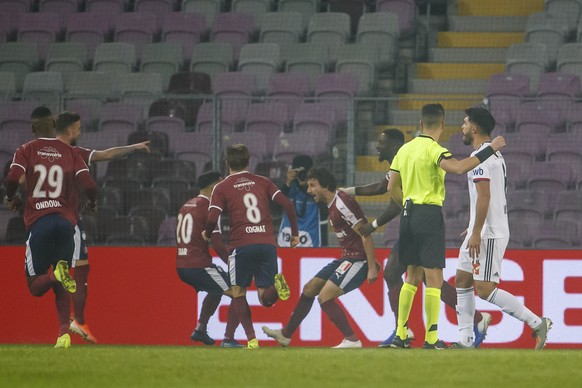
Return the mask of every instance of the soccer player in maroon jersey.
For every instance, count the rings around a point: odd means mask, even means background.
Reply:
[[[208,293],[203,302],[201,311],[197,326],[191,336],[192,340],[201,342],[207,345],[212,345],[216,342],[207,334],[207,326],[209,319],[215,312],[221,300],[223,294],[232,297],[228,275],[222,268],[212,263],[212,258],[208,250],[209,244],[202,236],[202,232],[206,225],[211,192],[216,184],[222,180],[222,174],[217,171],[210,171],[201,175],[197,180],[197,184],[200,189],[200,194],[186,202],[178,212],[176,233],[177,247],[176,265],[178,274],[181,280],[194,288],[197,292],[204,291]],[[221,347],[242,347],[234,338],[234,333],[239,322],[232,305],[229,310],[224,341],[221,343]],[[219,257],[226,263],[228,262],[228,253],[223,244],[219,224],[211,235],[211,243]]]
[[[64,112],[58,115],[55,123],[51,111],[44,107],[34,109],[41,111],[42,117],[35,122],[33,117],[33,125],[54,125],[56,129],[56,135],[57,139],[72,146],[75,151],[80,155],[88,166],[93,162],[107,161],[122,157],[136,151],[149,151],[148,141],[125,146],[114,147],[104,150],[94,150],[77,146],[77,142],[81,134],[82,129],[80,116],[76,113],[70,112]],[[75,230],[75,247],[73,260],[74,276],[77,283],[77,292],[72,296],[74,316],[70,324],[70,330],[89,342],[96,343],[97,339],[92,333],[85,321],[85,309],[87,301],[88,279],[90,267],[88,259],[88,252],[85,232],[80,214],[78,214],[78,220]]]
[[[69,146],[54,138],[54,128],[46,131],[33,127],[37,139],[20,146],[15,153],[8,175],[5,180],[6,196],[5,201],[11,210],[16,210],[20,204],[16,194],[21,177],[24,175],[26,180],[26,197],[24,220],[28,235],[26,246],[25,266],[28,285],[30,292],[33,296],[43,296],[51,287],[55,294],[57,312],[60,325],[56,348],[70,348],[69,323],[70,299],[68,292],[72,293],[76,292],[76,283],[69,273],[69,267],[72,263],[74,244],[74,227],[77,223],[78,183],[82,186],[89,201],[87,205],[90,211],[96,210],[96,185],[89,173],[87,166],[78,154]],[[53,270],[48,270],[52,264]]]
[[[308,174],[308,193],[314,196],[315,201],[326,203],[329,210],[329,222],[333,227],[342,249],[342,258],[333,261],[320,270],[304,287],[300,298],[286,326],[281,330],[273,330],[263,325],[263,332],[270,337],[275,339],[283,346],[288,346],[294,333],[309,312],[316,296],[322,309],[344,336],[342,342],[333,348],[361,348],[362,344],[350,326],[344,312],[336,302],[337,298],[357,288],[366,280],[371,284],[377,279],[380,266],[376,259],[373,240],[370,235],[364,236],[361,231],[362,227],[368,222],[360,207],[353,198],[346,193],[336,189],[336,182],[334,176],[326,169],[313,167]]]
[[[260,303],[269,308],[279,299],[286,300],[289,296],[289,289],[282,274],[277,274],[277,257],[275,236],[269,206],[269,201],[274,201],[283,207],[291,223],[291,247],[295,247],[299,242],[296,212],[293,205],[272,181],[266,178],[247,172],[250,154],[246,146],[241,144],[227,146],[226,161],[231,174],[216,185],[212,193],[209,213],[206,229],[201,233],[208,241],[222,212],[228,213],[230,226],[230,255],[228,261],[232,295],[232,302],[238,318],[244,329],[248,340],[247,349],[255,349],[259,346],[252,323],[251,313],[246,297],[246,291],[254,277]]]

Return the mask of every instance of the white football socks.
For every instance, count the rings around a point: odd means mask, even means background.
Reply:
[[[456,288],[457,296],[457,304],[456,308],[459,334],[459,339],[462,344],[469,347],[474,344],[474,336],[473,325],[475,309],[475,302],[474,287],[468,288]]]
[[[502,289],[497,288],[488,296],[487,301],[496,305],[502,309],[502,311],[514,317],[519,320],[528,324],[531,328],[535,328],[542,322],[541,318],[533,313],[525,306],[513,295]]]

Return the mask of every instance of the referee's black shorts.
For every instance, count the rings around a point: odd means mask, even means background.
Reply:
[[[416,265],[428,268],[445,268],[445,225],[441,206],[433,205],[415,205],[413,204],[407,216],[402,215],[400,223],[399,245],[400,263],[406,265]]]

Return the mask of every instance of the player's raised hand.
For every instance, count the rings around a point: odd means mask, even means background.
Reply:
[[[150,141],[145,141],[143,142],[134,144],[134,150],[136,151],[141,150],[145,151],[149,153],[151,152],[151,150],[149,146]]]
[[[501,149],[506,146],[505,140],[503,136],[498,136],[494,138],[491,143],[491,146],[495,152],[499,151]]]
[[[300,241],[299,236],[291,236],[290,245],[293,248],[299,245]]]

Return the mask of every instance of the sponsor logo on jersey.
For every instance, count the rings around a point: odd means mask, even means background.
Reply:
[[[35,204],[35,208],[38,210],[40,210],[50,208],[62,207],[62,204],[57,200],[49,200],[45,201],[42,201]]]
[[[347,233],[343,230],[339,232],[337,232],[335,233],[337,238],[340,239],[347,237]]]
[[[42,159],[46,159],[50,162],[52,163],[56,159],[60,159],[63,155],[59,153],[56,148],[52,147],[45,147],[37,151],[37,155],[41,157]]]
[[[247,178],[242,177],[244,178],[238,178],[233,185],[233,187],[237,189],[242,191],[243,190],[250,191],[252,186],[255,185],[255,182]]]
[[[261,225],[257,226],[247,226],[245,229],[246,233],[265,233],[266,231],[266,229],[264,225]]]
[[[484,170],[480,167],[478,168],[473,169],[473,175],[475,176],[482,175],[484,174]]]

